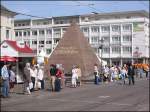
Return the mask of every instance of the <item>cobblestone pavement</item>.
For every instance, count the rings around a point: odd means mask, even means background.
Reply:
[[[16,86],[16,93],[10,93],[10,98],[1,99],[1,111],[86,111],[84,110],[91,111],[149,111],[149,80],[144,78],[140,79],[136,79],[135,84],[130,86],[128,84],[124,85],[121,85],[116,82],[104,84],[96,85],[92,84],[94,83],[83,84],[81,87],[73,88],[66,87],[59,92],[51,92],[47,90],[40,91],[36,91],[31,94],[32,95],[27,95],[21,94],[21,84],[17,85]]]

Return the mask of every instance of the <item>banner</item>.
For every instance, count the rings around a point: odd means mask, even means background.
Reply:
[[[133,25],[133,31],[135,32],[144,31],[144,23],[140,23],[134,22]]]

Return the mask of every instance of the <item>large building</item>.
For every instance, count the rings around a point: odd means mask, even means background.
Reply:
[[[148,63],[149,55],[149,38],[150,40],[149,33],[149,13],[143,10],[138,11],[119,12],[107,13],[94,14],[84,15],[78,15],[70,16],[56,17],[41,19],[31,19],[19,20],[15,20],[14,24],[15,32],[15,39],[18,40],[22,40],[26,42],[37,54],[42,50],[40,49],[44,49],[48,56],[52,52],[62,37],[68,26],[70,25],[71,21],[76,21],[80,27],[85,36],[95,51],[96,54],[104,60],[106,60],[110,65],[113,64],[121,65],[124,63],[130,62],[134,63],[139,57],[144,63]],[[102,50],[100,49],[98,48],[102,48]]]
[[[10,9],[5,8],[4,6],[0,5],[1,9],[0,10],[0,17],[1,15],[0,22],[0,43],[1,43],[5,40],[14,40],[15,39],[14,30],[14,16],[18,14],[17,13],[9,10]]]

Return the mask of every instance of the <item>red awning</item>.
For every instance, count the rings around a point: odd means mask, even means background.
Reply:
[[[1,58],[0,56],[0,61],[9,62],[13,62],[18,61],[18,59],[13,57],[7,56],[2,56]]]

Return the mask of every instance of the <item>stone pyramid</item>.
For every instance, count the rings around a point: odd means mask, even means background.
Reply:
[[[79,26],[75,23],[73,22],[64,34],[63,37],[59,42],[55,49],[52,53],[49,58],[49,64],[47,65],[54,64],[62,64],[62,65],[64,69],[65,73],[71,73],[71,72],[73,65],[77,65],[81,68],[82,74],[82,80],[87,80],[92,76],[93,78],[94,65],[95,63],[99,65],[100,65],[100,63],[93,49],[90,45],[87,40],[84,36],[84,35],[80,30]]]

